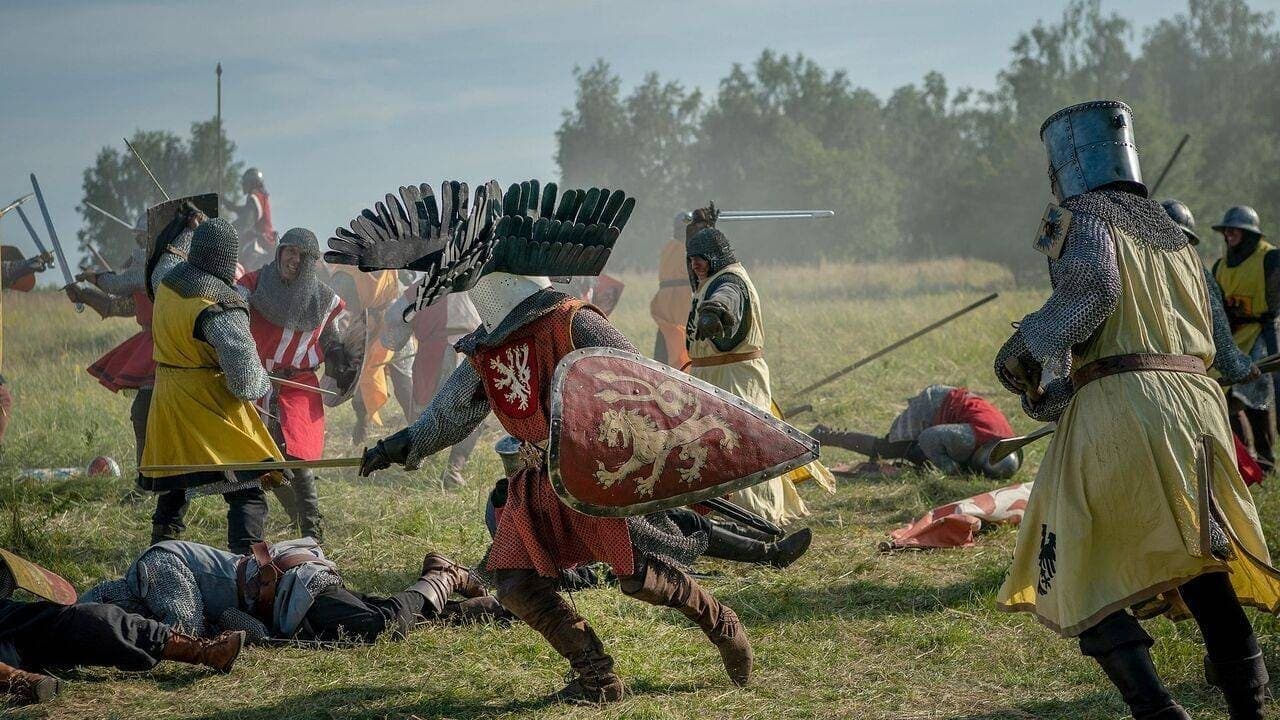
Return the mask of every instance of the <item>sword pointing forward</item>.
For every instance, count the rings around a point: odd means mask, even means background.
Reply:
[[[289,380],[272,375],[268,375],[269,380],[274,383],[284,386],[313,392],[324,395],[338,396],[340,394],[334,391]]]
[[[358,467],[363,463],[363,456],[310,460],[296,460],[210,464],[178,465],[155,465],[138,467],[141,474],[155,473],[189,473],[209,471],[221,471],[232,472],[260,470],[264,471],[292,469]]]
[[[35,175],[33,172],[30,176],[31,184],[43,217],[51,243],[54,249],[58,262],[63,274],[66,286],[74,285],[75,281],[57,235],[46,203]],[[76,312],[84,312],[84,303],[75,303]]]
[[[1050,423],[1028,434],[1016,437],[1004,439],[997,441],[990,452],[988,462],[994,463],[999,461],[1019,450],[1056,431],[1057,423]],[[1257,366],[1263,375],[1280,370],[1280,353],[1259,359]],[[1220,378],[1219,383],[1227,387],[1233,384],[1224,382]]]

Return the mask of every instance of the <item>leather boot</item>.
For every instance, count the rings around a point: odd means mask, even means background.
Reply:
[[[770,565],[779,569],[787,567],[806,552],[811,542],[811,531],[806,528],[785,537],[777,542],[767,543],[734,533],[723,526],[713,523],[709,536],[709,544],[705,554],[710,557],[738,562],[745,562]]]
[[[517,619],[515,615],[505,608],[492,596],[477,597],[459,601],[448,601],[438,617],[452,624],[468,624],[493,622],[501,624],[509,624]]]
[[[1105,654],[1095,658],[1113,684],[1118,689],[1136,720],[1190,720],[1190,716],[1172,698],[1161,681],[1152,661],[1148,647],[1138,643],[1131,643],[1116,648]]]
[[[624,684],[613,671],[613,661],[588,623],[571,608],[556,591],[556,580],[542,577],[532,571],[514,570],[498,572],[497,589],[499,602],[545,638],[554,649],[569,661],[574,677],[564,688],[547,698],[554,701],[582,703],[602,703],[619,701],[624,695]]]
[[[49,676],[24,671],[0,662],[0,694],[6,695],[18,704],[31,704],[48,701],[54,697],[60,692],[61,686],[60,680]]]
[[[200,638],[173,630],[162,651],[161,659],[196,665],[203,665],[224,674],[230,672],[246,640],[246,631],[226,631],[211,639]]]
[[[176,540],[181,538],[182,531],[170,525],[152,523],[151,545],[165,540]]]
[[[1264,710],[1267,698],[1267,687],[1269,679],[1262,654],[1259,652],[1251,656],[1231,662],[1212,662],[1206,657],[1205,664],[1206,680],[1212,685],[1219,687],[1224,695],[1231,720],[1261,720],[1264,716]]]
[[[467,598],[475,598],[488,595],[487,589],[466,567],[458,564],[437,552],[430,552],[424,558],[420,574],[423,580],[437,576],[443,576],[453,581],[445,597],[455,591]]]
[[[685,573],[650,557],[636,574],[623,579],[620,586],[623,593],[652,604],[674,608],[698,625],[718,650],[727,673],[734,684],[741,686],[749,684],[753,663],[752,649],[744,627],[733,610],[720,602]]]

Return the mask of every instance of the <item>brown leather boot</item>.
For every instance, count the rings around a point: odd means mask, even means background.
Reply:
[[[651,557],[635,574],[621,580],[620,587],[625,594],[652,604],[675,608],[699,626],[719,651],[727,674],[735,685],[743,686],[749,683],[753,664],[753,654],[749,639],[735,612],[718,601],[684,572],[666,565]]]
[[[469,569],[436,552],[430,552],[424,558],[420,574],[425,578],[435,573],[441,573],[453,579],[453,590],[468,598],[475,598],[487,595],[488,591],[478,578],[472,575]]]
[[[573,610],[556,591],[556,580],[539,576],[536,572],[520,570],[498,572],[498,598],[503,605],[546,639],[553,648],[569,661],[574,677],[563,689],[547,697],[552,701],[595,704],[621,700],[625,691],[622,681],[613,671],[613,661],[588,623]]]
[[[226,631],[211,639],[201,638],[176,631],[173,631],[162,652],[162,659],[189,664],[205,666],[225,674],[231,670],[246,640],[246,631]]]
[[[52,677],[21,670],[0,662],[0,693],[6,695],[18,704],[32,704],[48,701],[60,693],[61,681]]]

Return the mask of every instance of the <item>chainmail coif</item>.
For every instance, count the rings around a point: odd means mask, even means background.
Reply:
[[[732,246],[725,235],[718,228],[710,227],[699,231],[686,242],[686,253],[688,257],[698,256],[706,259],[710,266],[708,276],[714,275],[729,265],[734,264],[738,262]],[[698,284],[696,277],[690,268],[690,279],[695,290]]]
[[[250,306],[273,324],[287,329],[304,332],[316,329],[326,317],[333,297],[333,291],[316,279],[316,262],[320,255],[318,240],[312,232],[303,228],[292,228],[279,240],[275,259],[261,269],[256,287],[249,299]],[[296,247],[301,251],[302,257],[298,275],[291,281],[285,281],[280,274],[280,250],[286,247]]]
[[[162,282],[185,298],[202,297],[229,307],[247,308],[247,304],[232,287],[236,274],[239,244],[235,229],[223,218],[213,218],[201,224],[193,233],[187,261],[179,264],[165,276]]]
[[[1158,202],[1126,191],[1107,189],[1100,189],[1073,196],[1063,201],[1062,206],[1075,213],[1088,213],[1108,222],[1125,232],[1141,245],[1169,251],[1180,250],[1188,244],[1188,237],[1173,221]]]

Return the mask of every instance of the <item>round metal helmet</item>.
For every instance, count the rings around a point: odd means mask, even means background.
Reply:
[[[242,185],[249,188],[260,187],[264,185],[263,173],[255,167],[251,167],[246,170],[242,176]]]
[[[1162,207],[1169,216],[1185,233],[1192,244],[1198,244],[1200,239],[1194,229],[1196,222],[1194,216],[1186,205],[1178,200],[1170,198],[1161,202]]]
[[[1146,198],[1148,190],[1142,180],[1137,148],[1134,137],[1132,109],[1121,101],[1092,101],[1067,107],[1051,115],[1040,127],[1040,137],[1047,151],[1051,184],[1055,194],[1060,201],[1116,182],[1125,183],[1129,189]]]
[[[1212,230],[1219,231],[1228,228],[1236,228],[1260,235],[1265,235],[1260,227],[1259,215],[1254,209],[1248,206],[1236,206],[1227,210],[1221,222],[1212,226]]]

